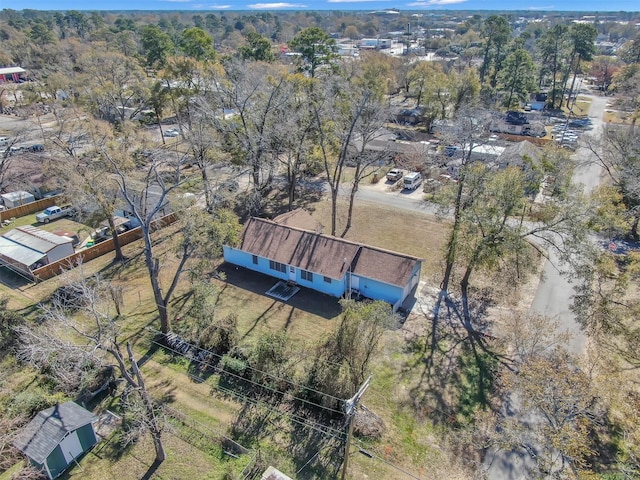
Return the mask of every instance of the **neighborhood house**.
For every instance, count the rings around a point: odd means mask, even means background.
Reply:
[[[227,262],[336,297],[359,295],[370,299],[387,301],[397,310],[419,282],[422,261],[414,257],[353,242],[308,230],[278,223],[278,217],[274,221],[252,217],[246,224],[238,247],[224,246],[224,258]]]

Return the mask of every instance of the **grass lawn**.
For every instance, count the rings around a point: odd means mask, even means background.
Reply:
[[[380,441],[366,446],[380,458],[360,455],[354,445],[349,478],[400,478],[397,471],[385,462],[397,464],[428,477],[427,464],[433,471],[453,471],[438,445],[438,435],[429,422],[416,420],[410,390],[415,386],[415,372],[405,375],[400,372],[407,364],[401,332],[391,331],[384,337],[385,353],[376,366],[374,379],[365,401],[385,422],[388,430]],[[337,299],[303,289],[286,304],[268,297],[264,293],[276,282],[269,277],[223,264],[219,268],[226,276],[225,280],[211,280],[217,285],[216,316],[237,313],[240,345],[252,344],[264,332],[286,331],[300,349],[309,351],[320,338],[336,326],[340,313]],[[435,285],[440,282],[442,251],[447,235],[447,224],[419,213],[400,211],[386,206],[361,204],[355,206],[353,227],[347,235],[348,239],[424,258],[422,280]],[[210,384],[196,381],[189,376],[189,362],[176,360],[161,350],[154,350],[142,368],[153,395],[216,433],[224,434],[241,419],[242,405],[229,398],[212,395]],[[142,255],[142,243],[138,241],[124,247],[128,261],[124,266],[112,263],[113,255],[108,254],[83,265],[86,274],[99,272],[124,288],[124,319],[121,323],[121,339],[133,341],[138,357],[150,352],[150,328],[157,328],[157,316]],[[177,432],[166,436],[168,458],[154,474],[156,478],[222,478],[226,471],[238,472],[249,459],[230,460],[218,450],[188,443]],[[63,478],[103,479],[108,478],[142,478],[153,461],[153,447],[144,440],[123,451],[115,448],[115,443],[100,446],[80,462],[80,466]],[[14,288],[1,287],[2,294],[9,296],[11,306],[33,314],[33,305],[46,298],[60,285],[60,277],[37,284],[16,281]],[[156,234],[156,244],[161,260],[161,282],[168,285],[177,260],[174,253],[175,225]],[[181,316],[190,303],[190,286],[186,275],[180,282],[170,309],[172,319]],[[313,216],[326,226],[330,224],[328,202],[313,204]],[[268,437],[275,446],[260,442],[261,448],[282,452],[292,439],[282,433],[287,438]],[[48,231],[81,229],[67,218],[46,225]],[[303,464],[280,457],[290,475]],[[288,430],[272,418],[267,432]],[[298,478],[323,478],[321,474],[310,472]],[[339,223],[344,224],[345,216],[341,213]],[[336,456],[328,450],[322,454]],[[0,273],[6,281],[9,274]],[[298,453],[304,458],[306,450]],[[297,440],[302,445],[308,440]]]
[[[625,112],[614,110],[605,110],[603,117],[604,122],[608,123],[621,124],[631,124],[633,120],[633,112]]]
[[[575,116],[583,116],[588,115],[589,110],[592,102],[589,97],[582,96],[578,96],[576,101],[574,103],[571,110],[563,106],[563,111],[568,114],[572,111]]]
[[[423,259],[421,279],[430,283],[439,284],[443,270],[441,261],[446,243],[448,232],[448,222],[418,212],[402,211],[384,205],[362,202],[358,202],[354,207],[352,226],[345,238],[351,240],[390,250],[415,256]],[[325,226],[324,233],[330,233],[331,217],[330,202],[322,202],[312,205],[312,215]],[[346,223],[346,202],[342,202],[339,206],[338,223],[338,233]]]

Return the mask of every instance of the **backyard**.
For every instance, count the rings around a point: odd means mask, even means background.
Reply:
[[[220,449],[202,447],[203,439],[228,434],[242,415],[256,415],[231,396],[215,393],[215,379],[199,380],[192,376],[190,362],[154,346],[152,340],[156,327],[156,313],[141,252],[141,242],[134,242],[124,248],[127,259],[124,265],[112,263],[112,252],[82,266],[88,274],[97,272],[117,284],[125,286],[123,301],[125,312],[121,326],[121,339],[133,341],[138,356],[146,355],[143,370],[154,397],[198,422],[205,434],[185,426],[174,426],[166,435],[168,458],[155,473],[160,478],[184,477],[186,470],[212,472],[210,478],[221,478],[221,472],[240,472],[252,455],[242,455],[238,460],[223,454]],[[312,352],[316,344],[336,327],[340,312],[337,299],[303,289],[285,304],[263,294],[275,283],[271,278],[221,263],[218,272],[211,280],[216,286],[216,316],[233,312],[237,314],[240,345],[250,345],[266,332],[285,331],[301,351]],[[381,443],[370,445],[374,452],[378,448],[388,460],[415,469],[421,468],[428,459],[431,464],[448,464],[437,448],[437,438],[428,423],[417,423],[410,408],[405,408],[412,374],[400,381],[396,376],[406,363],[401,331],[389,331],[384,340],[385,355],[376,364],[373,381],[365,400],[381,416],[388,427]],[[432,284],[439,274],[439,260],[444,243],[446,224],[417,213],[403,212],[375,205],[356,205],[354,225],[347,238],[425,258],[421,277]],[[83,458],[79,467],[62,478],[127,478],[130,472],[139,472],[141,477],[153,461],[150,447],[143,441],[119,452],[114,439]],[[277,460],[283,470],[299,469],[304,463],[299,460],[308,453],[305,446],[292,460],[285,457],[291,438],[299,436],[290,420],[269,414],[271,438],[265,436],[247,446],[253,453],[257,447],[268,457]],[[4,270],[2,294],[10,299],[9,305],[34,318],[38,315],[35,305],[44,300],[60,285],[60,277],[35,284],[27,282]],[[156,234],[156,247],[162,249],[162,280],[165,285],[177,261],[172,244],[173,225]],[[362,478],[394,470],[383,462],[361,455],[353,458],[351,478]],[[182,316],[190,301],[190,283],[183,278],[170,309],[175,324],[188,320]],[[68,231],[84,235],[88,228],[69,219],[63,219],[42,227],[50,231]],[[329,223],[327,203],[318,203],[312,207],[314,217],[324,224]],[[405,462],[403,451],[415,448],[419,444],[428,454]],[[323,478],[324,473],[307,466],[298,478]],[[335,443],[322,446],[323,453],[335,459],[340,450]],[[15,221],[13,226],[35,223],[32,215]],[[113,399],[107,398],[97,407],[117,409]],[[24,387],[25,383],[12,385],[13,380],[7,379],[7,392]],[[317,445],[318,439],[314,432],[307,432],[309,445]],[[388,402],[391,388],[397,401]],[[25,372],[26,378],[38,378]],[[190,458],[186,467],[184,458]]]

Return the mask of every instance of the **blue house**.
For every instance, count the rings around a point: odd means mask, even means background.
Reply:
[[[238,247],[224,246],[224,258],[227,262],[336,297],[349,296],[353,293],[372,299],[387,301],[396,311],[419,282],[422,261],[418,258],[353,242],[297,227],[265,219],[251,218],[245,226]]]

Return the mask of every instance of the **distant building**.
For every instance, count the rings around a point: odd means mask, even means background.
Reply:
[[[392,44],[392,39],[367,38],[363,38],[359,43],[360,48],[365,49],[385,49],[390,48]]]
[[[20,67],[7,67],[5,68],[0,68],[0,83],[13,82],[18,82],[23,81],[26,72],[27,71]]]

